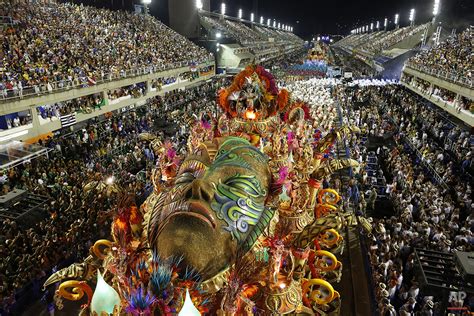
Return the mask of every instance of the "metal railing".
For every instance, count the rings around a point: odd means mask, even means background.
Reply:
[[[461,106],[456,100],[452,102],[448,102],[448,101],[443,99],[440,95],[435,94],[419,87],[406,80],[401,80],[401,82],[406,84],[411,89],[430,102],[435,103],[441,108],[441,103],[445,108],[449,108],[455,111],[458,115],[452,113],[448,111],[450,114],[459,118],[466,123],[467,123],[464,118],[457,116],[460,114],[470,117],[470,116],[474,116],[470,109],[467,109]],[[441,89],[449,91],[448,89],[442,88]]]
[[[90,77],[82,76],[77,78],[43,83],[38,85],[28,86],[21,89],[4,89],[0,90],[0,103],[10,102],[14,100],[27,98],[30,97],[37,97],[43,95],[66,91],[67,90],[95,86],[102,83],[123,79],[132,78],[137,76],[151,74],[179,68],[191,66],[192,62],[185,61],[187,62],[181,62],[173,63],[161,66],[147,66],[134,69],[117,71],[112,73],[102,74],[92,82],[90,81]],[[199,66],[210,62],[214,62],[214,58],[209,58],[208,60],[200,62]]]
[[[424,155],[416,148],[415,144],[414,144],[410,141],[408,137],[404,136],[402,136],[402,140],[412,151],[416,155],[420,162],[422,166],[426,168],[430,173],[433,178],[437,184],[441,185],[444,189],[448,189],[448,187],[442,176],[440,176],[438,172],[433,167],[426,159]]]
[[[465,86],[470,88],[474,88],[474,79],[459,75],[457,72],[451,71],[446,71],[436,70],[430,67],[422,65],[417,65],[412,62],[407,61],[404,67],[407,67],[438,78],[447,81]]]

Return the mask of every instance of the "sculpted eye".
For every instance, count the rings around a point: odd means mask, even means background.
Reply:
[[[175,182],[175,184],[182,184],[191,182],[196,178],[194,174],[195,173],[189,172],[182,172],[177,178]]]
[[[243,191],[253,197],[257,197],[266,195],[266,191],[262,190],[259,182],[254,176],[246,176],[237,174],[237,175],[230,178],[225,181],[224,184],[230,187],[238,190]]]

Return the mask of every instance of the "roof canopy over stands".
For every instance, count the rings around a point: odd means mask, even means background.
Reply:
[[[8,169],[29,161],[43,155],[47,155],[47,154],[51,149],[46,148],[41,146],[37,144],[29,144],[17,141],[14,141],[9,143],[0,145],[0,170]]]

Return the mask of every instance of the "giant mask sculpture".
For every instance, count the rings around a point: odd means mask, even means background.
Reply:
[[[45,282],[46,286],[65,280],[59,285],[56,298],[60,306],[60,297],[78,301],[86,293],[89,299],[83,312],[93,315],[113,311],[114,315],[126,313],[133,315],[176,315],[185,306],[195,305],[200,313],[207,315],[338,315],[341,298],[328,282],[339,282],[343,265],[334,256],[343,250],[343,239],[338,232],[345,221],[339,207],[340,198],[335,190],[321,189],[321,181],[336,170],[357,164],[354,160],[330,158],[333,144],[345,135],[357,131],[349,127],[330,131],[323,138],[313,136],[309,105],[302,102],[289,102],[288,91],[277,88],[274,78],[260,66],[249,66],[234,78],[232,85],[220,91],[218,101],[224,113],[211,123],[192,122],[187,155],[179,158],[171,144],[148,134],[141,134],[142,140],[149,141],[158,158],[157,167],[152,174],[153,192],[139,208],[126,198],[118,205],[111,231],[113,241],[99,240],[91,249],[90,255],[82,264],[75,264],[54,274]],[[102,287],[93,292],[86,282],[92,280],[99,272],[103,273]],[[99,190],[95,185],[89,191]]]
[[[183,258],[183,264],[196,270],[206,279],[214,276],[226,269],[235,258],[236,254],[249,250],[272,218],[274,211],[265,206],[271,178],[266,156],[244,139],[235,137],[215,138],[212,142],[202,143],[181,165],[174,181],[174,185],[167,191],[163,192],[153,208],[148,229],[148,238],[150,246],[162,257],[178,256]]]

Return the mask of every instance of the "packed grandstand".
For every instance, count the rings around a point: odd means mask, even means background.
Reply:
[[[80,314],[177,315],[273,315],[293,313],[307,315],[437,315],[472,310],[472,276],[457,259],[473,252],[474,206],[472,190],[474,183],[474,96],[473,59],[474,26],[468,26],[442,39],[433,22],[363,32],[357,31],[333,43],[315,38],[306,42],[288,29],[198,10],[200,40],[189,39],[148,14],[66,3],[9,1],[1,2],[0,101],[0,223],[0,315]],[[228,260],[226,268],[208,280],[209,269],[182,268],[182,262],[200,264],[186,256],[204,257],[209,246],[218,248],[220,244],[203,243],[188,254],[180,224],[175,235],[165,229],[173,221],[162,216],[172,209],[182,212],[184,202],[171,200],[180,195],[199,211],[188,218],[191,224],[202,221],[224,234],[232,233],[227,252],[212,251],[213,263]],[[95,280],[108,284],[110,310],[98,303]],[[201,39],[218,36],[221,43],[212,49]],[[169,242],[183,251],[168,261]],[[387,71],[397,60],[400,68],[396,77]],[[164,232],[175,237],[164,241],[156,236]],[[178,314],[189,307],[194,314]],[[209,188],[199,187],[210,178]]]

